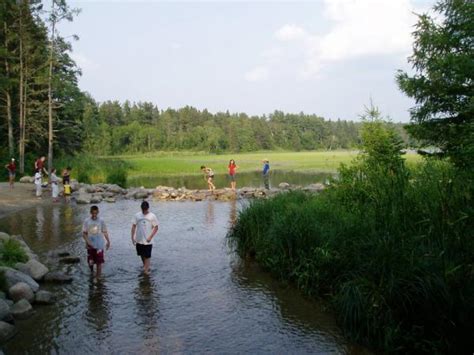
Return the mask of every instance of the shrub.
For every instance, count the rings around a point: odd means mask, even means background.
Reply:
[[[127,172],[124,168],[120,167],[116,167],[114,168],[110,168],[108,172],[107,173],[107,178],[106,176],[107,183],[114,184],[116,184],[124,188],[127,186]]]
[[[0,264],[6,266],[13,267],[16,263],[21,262],[28,262],[28,257],[24,250],[19,242],[13,239],[9,239],[4,241],[4,242],[0,244]]]

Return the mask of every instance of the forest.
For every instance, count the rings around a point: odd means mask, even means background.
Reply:
[[[80,11],[69,7],[64,0],[53,2],[51,8],[45,8],[40,0],[24,1],[4,0],[0,9],[0,152],[3,157],[11,156],[18,158],[20,174],[24,172],[26,164],[39,155],[48,156],[48,167],[52,166],[53,158],[85,153],[105,155],[159,151],[197,151],[209,153],[244,152],[263,150],[316,150],[357,149],[360,143],[360,133],[361,123],[341,119],[329,120],[315,114],[274,112],[267,115],[252,116],[242,113],[219,112],[215,113],[188,106],[178,109],[158,107],[156,103],[146,102],[112,101],[98,102],[89,94],[81,90],[77,83],[82,71],[71,57],[72,42],[77,40],[76,36],[62,36],[58,29],[62,21],[72,21]],[[406,135],[403,125],[392,123],[393,127],[399,132],[407,147],[416,143]]]

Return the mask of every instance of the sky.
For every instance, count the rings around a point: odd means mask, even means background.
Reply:
[[[409,122],[409,109],[415,103],[401,93],[395,81],[397,69],[413,72],[407,60],[412,51],[412,31],[417,19],[415,13],[427,12],[433,5],[435,0],[324,0],[302,1],[131,1],[70,1],[69,5],[82,10],[72,23],[62,22],[59,26],[60,34],[66,37],[76,33],[80,39],[73,43],[72,56],[83,72],[78,85],[100,102],[108,100],[151,101],[161,109],[182,107],[188,105],[213,112],[226,111],[260,115],[279,110],[286,112],[316,114],[327,119],[358,120],[371,101],[387,117],[396,122]]]

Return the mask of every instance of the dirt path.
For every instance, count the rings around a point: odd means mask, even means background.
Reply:
[[[15,183],[14,189],[10,190],[8,182],[0,182],[0,219],[12,213],[18,212],[18,211],[34,207],[40,204],[52,204],[51,193],[49,190],[44,190],[42,199],[37,199],[35,195],[35,188],[34,184],[26,183]]]

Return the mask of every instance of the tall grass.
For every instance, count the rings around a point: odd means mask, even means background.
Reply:
[[[23,262],[28,262],[28,257],[21,245],[18,241],[12,239],[8,239],[0,243],[0,265],[4,266],[13,267],[16,263]],[[1,282],[1,277],[0,280]]]
[[[67,157],[63,157],[56,162],[56,166],[62,169],[68,166],[72,168],[72,177],[83,183],[108,183],[120,185],[122,187],[126,187],[127,183],[127,178],[128,172],[131,168],[130,164],[120,159],[103,158],[90,155],[79,155],[81,156]]]
[[[340,168],[339,180],[329,189],[316,197],[299,192],[285,194],[266,201],[256,201],[240,214],[237,223],[229,233],[229,237],[240,254],[250,256],[281,279],[292,281],[306,293],[328,299],[334,307],[342,328],[352,340],[386,352],[468,352],[474,350],[474,268],[474,208],[473,204],[474,182],[467,172],[458,171],[445,162],[426,162],[414,168],[406,168],[393,136],[384,136],[376,129],[377,142],[368,143],[376,150],[365,149],[365,153],[350,166]]]

